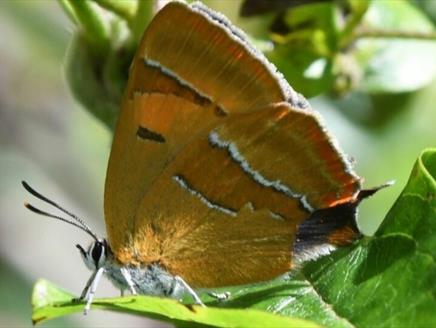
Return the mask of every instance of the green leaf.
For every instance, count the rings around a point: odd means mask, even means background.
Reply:
[[[361,35],[371,30],[375,33],[369,33],[367,38],[362,38],[357,41],[353,55],[362,67],[363,77],[359,88],[364,91],[373,93],[388,92],[394,93],[412,91],[422,87],[432,81],[436,74],[436,38],[434,26],[426,16],[410,3],[406,1],[396,1],[378,0],[372,2],[363,19]],[[434,39],[422,40],[427,32],[430,36],[435,35]],[[382,38],[383,32],[393,32]]]
[[[299,92],[308,97],[316,95],[328,89],[332,83],[331,64],[331,55],[336,47],[337,42],[336,37],[336,24],[335,20],[336,12],[336,8],[334,4],[330,3],[320,3],[308,4],[287,10],[284,16],[282,24],[285,24],[289,33],[281,34],[276,33],[272,35],[272,39],[276,42],[276,46],[272,52],[265,53],[268,57],[284,75],[291,85]]]
[[[66,76],[69,85],[76,99],[90,112],[108,127],[113,130],[121,104],[122,94],[127,82],[127,74],[129,65],[133,54],[125,49],[122,51],[114,51],[108,52],[105,60],[100,61],[96,61],[86,40],[81,35],[77,35],[69,47],[66,59]]]
[[[436,174],[436,150],[428,150],[423,152],[416,163],[406,187],[390,212],[377,232],[377,235],[382,235],[400,233],[404,233],[417,241],[417,249],[421,252],[428,254],[436,260],[436,184],[435,180]],[[413,220],[418,217],[421,220]]]
[[[319,326],[308,321],[276,315],[258,310],[224,309],[209,307],[204,307],[193,305],[184,305],[174,300],[162,298],[146,296],[129,296],[129,297],[105,299],[96,299],[93,304],[92,309],[101,309],[113,311],[118,311],[137,315],[141,315],[177,324],[195,324],[203,326],[234,327],[246,327],[253,323],[262,323],[262,327],[301,327],[314,328]],[[56,286],[45,280],[39,280],[35,285],[32,298],[33,313],[32,318],[34,324],[68,314],[79,312],[83,311],[84,304],[72,302],[73,295],[56,287]]]
[[[353,38],[353,34],[354,30],[358,27],[361,22],[363,17],[367,11],[370,5],[373,0],[348,0],[347,5],[348,3],[350,13],[349,13],[344,25],[340,30],[338,38],[340,39],[340,44],[348,42],[350,38]],[[343,48],[342,44],[340,47]]]
[[[329,60],[316,55],[309,51],[301,50],[297,52],[293,51],[290,47],[282,45],[277,45],[273,52],[267,52],[266,55],[277,67],[279,71],[284,75],[294,89],[298,92],[309,98],[317,95],[329,89],[333,81],[333,77],[331,68],[332,64]]]

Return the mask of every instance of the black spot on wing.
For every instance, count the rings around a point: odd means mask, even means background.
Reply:
[[[160,134],[150,130],[144,127],[140,126],[139,126],[137,131],[136,134],[138,137],[144,140],[149,140],[154,141],[159,143],[163,143],[165,142],[165,138]]]
[[[357,202],[349,202],[347,203],[338,205],[330,208],[319,209],[312,213],[310,217],[299,225],[294,246],[294,251],[297,253],[302,252],[306,249],[318,245],[328,243],[330,234],[339,229],[349,226],[355,233],[357,238],[361,235],[356,222],[357,210]]]

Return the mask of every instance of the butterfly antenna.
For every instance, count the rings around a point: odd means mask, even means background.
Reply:
[[[65,218],[48,213],[41,210],[28,203],[25,203],[24,206],[33,212],[40,215],[49,217],[65,222],[77,227],[82,230],[91,235],[93,239],[97,240],[97,238],[93,233],[74,221],[71,221]]]
[[[44,196],[32,188],[29,184],[22,180],[23,187],[31,194],[37,198],[53,206],[61,211],[71,217],[74,221],[52,214],[41,210],[26,202],[24,206],[33,212],[38,214],[56,219],[70,224],[79,228],[89,234],[94,240],[98,241],[98,238],[95,233],[93,233],[89,226],[80,218],[76,216],[76,215],[65,209],[58,204]]]

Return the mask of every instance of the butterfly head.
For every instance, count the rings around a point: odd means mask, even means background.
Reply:
[[[80,252],[82,258],[86,266],[92,271],[94,271],[100,268],[105,266],[110,250],[109,246],[106,239],[98,239],[93,241],[86,250],[79,244],[76,245]]]

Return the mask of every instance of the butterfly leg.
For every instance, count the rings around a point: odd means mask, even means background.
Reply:
[[[230,298],[231,294],[230,292],[218,293],[212,292],[208,292],[207,294],[212,297],[219,301],[219,302],[228,300]]]
[[[178,284],[179,284],[184,288],[185,292],[189,294],[194,300],[196,304],[205,307],[205,306],[195,291],[179,276],[175,276],[175,278],[174,278]]]
[[[73,302],[79,302],[84,300],[87,299],[90,288],[91,285],[94,279],[97,272],[98,271],[94,271],[88,280],[85,287],[82,292],[80,297],[78,298],[73,299]]]
[[[86,298],[87,301],[84,309],[84,313],[85,315],[89,312],[94,296],[97,286],[101,277],[104,272],[104,267],[100,267],[95,273],[94,278],[89,289],[89,290],[88,294]]]
[[[120,267],[120,271],[128,286],[130,290],[133,295],[137,295],[136,291],[134,287],[133,280],[132,282],[131,276],[129,272],[126,268],[122,267],[121,269]]]

